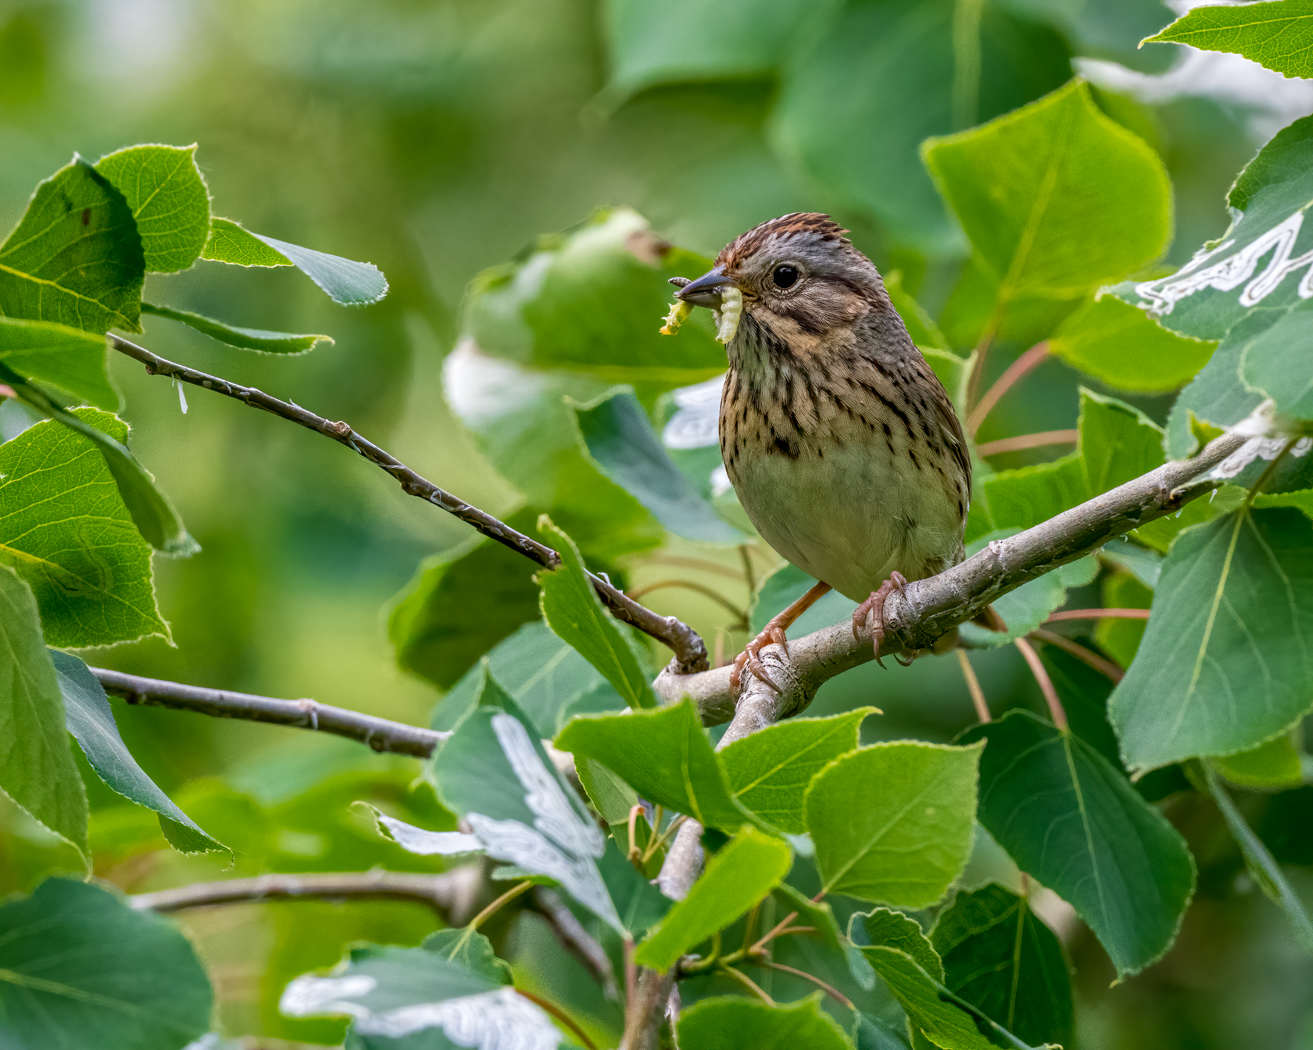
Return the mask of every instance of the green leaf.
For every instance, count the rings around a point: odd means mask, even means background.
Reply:
[[[707,861],[706,870],[694,883],[687,896],[675,904],[660,924],[636,949],[634,963],[665,972],[681,957],[713,934],[731,924],[767,895],[788,871],[792,861],[791,850],[782,841],[765,835],[750,827],[745,827]]]
[[[1203,773],[1207,788],[1221,811],[1231,833],[1240,848],[1249,871],[1266,895],[1281,907],[1286,914],[1296,941],[1304,951],[1313,954],[1313,921],[1300,898],[1292,888],[1267,848],[1250,827],[1208,763],[1203,763]]]
[[[1101,648],[1123,667],[1129,667],[1135,656],[1147,625],[1146,621],[1130,619],[1108,618],[1098,621],[1095,630],[1095,638]],[[1103,587],[1103,605],[1107,608],[1150,608],[1154,592],[1130,573],[1117,573],[1106,577]]]
[[[560,555],[562,563],[556,570],[542,570],[537,577],[541,592],[540,600],[543,614],[553,631],[577,650],[604,676],[632,709],[657,707],[657,701],[637,645],[602,606],[589,580],[577,547],[569,536],[544,515],[539,521],[539,529]]]
[[[943,961],[945,986],[1027,1042],[1073,1045],[1074,1016],[1069,965],[1053,932],[1031,912],[1028,902],[993,883],[972,893],[960,893],[949,908],[939,915],[931,934],[931,942]]]
[[[0,739],[10,742],[0,753],[0,790],[41,823],[89,857],[87,837],[88,805],[85,790],[68,745],[64,706],[54,666],[42,640],[37,605],[27,585],[6,567],[0,566]]]
[[[106,370],[106,345],[103,336],[55,323],[0,317],[0,361],[25,379],[46,382],[103,408],[116,410],[121,398],[109,381]]]
[[[100,334],[114,327],[137,333],[144,264],[141,240],[125,197],[87,163],[75,156],[74,161],[38,185],[22,219],[0,248],[0,315],[62,324]]]
[[[174,1050],[208,1031],[213,999],[211,986],[189,940],[165,920],[149,912],[134,911],[121,898],[95,885],[54,877],[42,882],[31,895],[0,906],[0,1007],[7,1039],[15,1046],[45,1050]]]
[[[1104,115],[1093,103],[1087,86],[1078,79],[1045,98],[976,129],[926,143],[922,151],[931,174],[965,230],[977,259],[999,284],[996,312],[1019,295],[1071,296],[1083,294],[1135,271],[1163,254],[1171,234],[1171,186],[1161,161],[1146,143]]]
[[[65,710],[67,729],[77,740],[93,769],[111,788],[131,801],[156,812],[166,839],[178,851],[192,854],[213,851],[232,853],[229,848],[206,833],[167,797],[140,767],[121,738],[108,700],[100,683],[81,660],[67,653],[51,651]]]
[[[613,830],[626,825],[629,813],[638,802],[637,792],[613,771],[595,759],[577,755],[575,765],[580,782],[589,800],[602,818]],[[627,827],[623,833],[627,837]]]
[[[94,165],[124,196],[135,220],[144,253],[145,269],[151,272],[170,273],[188,269],[200,255],[210,232],[210,204],[208,190],[195,161],[195,144],[188,147],[149,145],[127,147],[103,157]]]
[[[1014,710],[997,721],[968,729],[960,741],[988,741],[981,760],[980,821],[1025,872],[1069,902],[1100,940],[1121,977],[1137,973],[1163,955],[1172,943],[1194,888],[1195,866],[1183,839],[1158,811],[1147,804],[1116,769],[1089,744],[1025,711]]]
[[[543,237],[515,261],[481,274],[471,285],[465,307],[464,328],[483,352],[527,366],[585,371],[609,383],[632,383],[667,389],[709,379],[725,370],[725,352],[712,336],[710,317],[692,316],[674,337],[660,335],[661,318],[668,312],[672,291],[666,279],[673,276],[697,277],[710,268],[710,260],[673,247],[653,235],[645,219],[626,207],[602,212],[567,233]]]
[[[907,907],[923,907],[937,902],[964,867],[971,848],[979,747],[962,748],[909,742],[896,742],[869,746],[836,760],[814,777],[806,796],[806,822],[815,844],[816,861],[825,891]]]
[[[1213,760],[1213,766],[1230,783],[1249,790],[1280,791],[1300,787],[1304,782],[1302,758],[1303,753],[1292,733],[1275,738],[1246,751]]]
[[[352,805],[352,809],[367,816],[380,836],[395,843],[407,852],[422,856],[458,856],[483,852],[483,845],[474,835],[457,831],[431,831],[389,816],[367,802],[357,800]]]
[[[111,643],[157,634],[168,638],[169,632],[157,609],[152,581],[150,546],[139,536],[112,476],[96,446],[61,423],[48,419],[32,426],[0,447],[0,563],[10,565],[31,587],[41,609],[46,641],[55,646],[82,646]],[[128,426],[112,415],[93,409],[78,409],[72,418],[117,444],[127,437]]]
[[[1181,533],[1169,552],[1154,597],[1152,613],[1136,658],[1109,700],[1109,716],[1121,739],[1123,757],[1131,771],[1147,770],[1200,755],[1224,755],[1247,750],[1285,731],[1313,707],[1313,529],[1306,517],[1291,509],[1253,511],[1243,509]]]
[[[932,0],[914,4],[888,0],[880,3],[848,4],[827,31],[786,68],[773,123],[774,139],[820,184],[880,220],[896,240],[939,255],[956,249],[961,243],[919,159],[918,148],[923,140],[993,118],[1059,87],[1071,74],[1067,48],[1053,30],[1009,14],[1000,3],[975,4],[964,19],[950,0]]]
[[[678,1037],[681,1050],[818,1050],[851,1050],[853,1043],[835,1021],[819,1008],[821,992],[797,1003],[769,1006],[759,1001],[738,997],[714,997],[702,999],[679,1013]]]
[[[602,763],[635,788],[642,797],[675,812],[687,814],[706,826],[732,831],[751,821],[750,815],[733,797],[724,765],[709,742],[695,704],[689,698],[677,704],[614,716],[585,716],[573,719],[555,741],[555,747]]]
[[[268,267],[294,265],[313,280],[333,301],[343,305],[367,305],[381,300],[388,293],[388,284],[382,272],[375,266],[316,251],[247,230],[232,220],[215,217],[201,258],[235,265]]]
[[[469,713],[430,762],[429,774],[444,805],[462,818],[485,847],[488,857],[555,880],[578,902],[623,934],[624,930],[595,862],[604,853],[605,841],[592,816],[548,758],[534,729],[500,686],[489,675],[476,708]]]
[[[477,664],[478,658],[521,625],[539,619],[538,600],[532,580],[532,563],[519,553],[495,541],[476,537],[421,562],[414,577],[393,599],[388,615],[388,634],[399,666],[446,689],[455,686]],[[529,523],[519,514],[507,522],[513,527],[525,527]],[[451,720],[441,728],[451,728]]]
[[[874,707],[862,707],[842,714],[826,718],[792,718],[760,730],[730,744],[719,753],[729,779],[730,789],[739,803],[764,820],[786,832],[800,834],[807,830],[804,814],[804,795],[813,776],[834,759],[856,749],[860,742],[860,725],[867,716],[880,712]]]
[[[1190,380],[1207,364],[1217,344],[1180,336],[1160,326],[1143,311],[1110,295],[1089,301],[1068,317],[1049,340],[1050,352],[1074,368],[1114,388],[1139,392],[1164,392],[1177,389]]]
[[[722,519],[709,501],[702,496],[669,457],[632,390],[620,390],[587,405],[575,406],[575,414],[585,445],[601,473],[629,493],[653,514],[669,531],[684,538],[702,542],[728,544],[744,541],[745,535]]]
[[[750,613],[750,624],[753,635],[761,632],[768,621],[813,587],[817,581],[792,564],[785,562],[760,580]],[[831,591],[818,600],[788,629],[791,636],[797,638],[850,617],[858,604],[836,591]]]
[[[496,957],[490,941],[484,935],[465,929],[456,928],[440,930],[427,936],[422,943],[421,947],[461,966],[465,969],[501,985],[510,985],[512,981],[511,969],[508,963]]]
[[[935,947],[914,919],[904,914],[885,908],[878,908],[869,913],[859,913],[853,916],[852,923],[854,930],[859,919],[866,936],[866,945],[890,948],[903,952],[936,981],[944,981],[943,963]]]
[[[239,327],[189,311],[184,311],[142,302],[141,313],[162,317],[181,322],[218,341],[232,346],[269,353],[294,354],[311,350],[321,341],[331,344],[335,341],[329,336],[318,334],[298,334]]]
[[[1175,459],[1190,455],[1198,445],[1190,426],[1190,415],[1217,427],[1228,427],[1248,416],[1262,399],[1261,393],[1247,389],[1238,372],[1248,345],[1306,301],[1299,289],[1307,287],[1313,232],[1303,230],[1305,211],[1313,202],[1313,117],[1304,117],[1280,131],[1242,172],[1227,197],[1233,221],[1223,237],[1200,248],[1190,262],[1173,274],[1150,281],[1124,283],[1113,290],[1120,298],[1149,312],[1165,328],[1193,338],[1221,341],[1211,360],[1179,398],[1168,422],[1168,453]],[[1275,336],[1264,344],[1279,353],[1285,345],[1284,337]],[[1261,371],[1263,351],[1246,361],[1246,367]]]
[[[1288,77],[1313,78],[1313,3],[1308,0],[1274,0],[1270,2],[1199,7],[1189,11],[1155,35],[1147,37],[1143,42],[1175,42],[1201,49],[1239,54]]]
[[[892,303],[903,320],[914,343],[924,352],[931,349],[944,351],[947,356],[955,357],[950,351],[950,345],[932,317],[904,287],[902,271],[895,270],[883,275],[884,285]],[[936,370],[952,397],[954,392],[951,384]]]
[[[660,84],[763,76],[772,72],[789,51],[799,33],[835,4],[830,0],[730,0],[717,11],[715,32],[690,32],[706,15],[698,0],[679,0],[654,6],[639,0],[610,0],[605,23],[611,70],[607,93],[614,104],[647,87]]]
[[[566,397],[581,404],[604,394],[611,386],[581,372],[538,372],[481,353],[470,341],[462,342],[444,359],[443,390],[453,412],[472,433],[480,450],[503,477],[514,485],[530,506],[549,512],[590,556],[604,561],[658,545],[665,534],[657,521],[633,496],[601,474],[587,450]]]
[[[549,738],[559,732],[571,715],[581,709],[619,711],[627,705],[587,660],[552,631],[545,621],[538,619],[521,626],[486,653],[487,670],[514,700],[517,705],[534,723],[542,737]],[[484,672],[481,661],[463,675],[435,710],[431,724],[434,729],[449,730],[474,705],[482,688]]]
[[[1287,315],[1245,345],[1240,356],[1240,377],[1247,386],[1273,398],[1276,413],[1300,419],[1313,418],[1313,371],[1307,350],[1313,331],[1313,304],[1305,301],[1289,311]]]
[[[1158,0],[1103,0],[1099,3],[1041,0],[1006,0],[1009,10],[1055,26],[1071,44],[1076,54],[1113,60],[1136,70],[1155,73],[1164,72],[1176,60],[1179,48],[1137,49],[1140,39],[1157,30],[1165,16],[1164,5]]]
[[[562,1040],[549,1015],[485,969],[471,969],[439,952],[418,948],[366,946],[352,949],[347,961],[331,976],[302,975],[291,982],[281,996],[280,1011],[292,1018],[350,1014],[352,1022],[347,1044],[359,1050],[382,1050],[398,1047],[398,1036],[406,1036],[405,1045],[443,1050],[463,1046],[517,1045],[552,1048]]]
[[[604,854],[599,862],[599,869],[625,929],[636,939],[641,938],[668,913],[673,903],[626,858],[627,848],[622,846],[613,838],[608,843]]]

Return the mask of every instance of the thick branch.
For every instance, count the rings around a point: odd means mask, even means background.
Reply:
[[[113,333],[107,337],[113,348],[143,364],[149,372],[215,391],[321,434],[351,449],[395,478],[406,493],[423,499],[447,511],[485,535],[548,569],[558,567],[561,559],[555,550],[517,531],[483,511],[468,504],[419,475],[389,453],[358,434],[345,422],[334,422],[287,401],[283,401],[256,389],[171,362]],[[608,582],[590,573],[589,579],[602,602],[615,617],[656,638],[672,650],[679,668],[687,673],[708,667],[706,645],[697,633],[674,617],[664,617],[632,600]]]
[[[90,668],[107,692],[123,697],[130,703],[190,710],[214,716],[264,722],[312,729],[347,737],[367,744],[376,751],[402,753],[425,759],[447,734],[320,703],[309,699],[287,700],[207,688],[141,677],[101,668]]]
[[[470,914],[481,890],[481,878],[477,865],[473,865],[438,874],[401,873],[377,870],[362,872],[263,875],[255,878],[217,881],[131,896],[128,901],[134,909],[170,912],[192,908],[283,899],[376,899],[417,900],[432,906],[446,921],[459,922]]]
[[[1230,433],[1214,440],[1194,459],[1170,463],[1010,538],[993,542],[977,555],[938,575],[909,584],[903,594],[893,593],[885,606],[885,637],[880,656],[930,648],[937,639],[972,617],[1002,595],[1054,569],[1093,552],[1112,539],[1169,514],[1216,486],[1206,475],[1248,439]],[[795,685],[785,686],[790,711],[805,708],[823,682],[875,657],[868,636],[856,640],[847,621],[788,642]],[[667,668],[653,683],[662,700],[672,703],[688,695],[698,704],[705,724],[714,725],[735,717],[735,697],[729,686],[730,666],[693,674],[678,674]]]

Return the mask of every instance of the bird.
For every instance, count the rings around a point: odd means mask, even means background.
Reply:
[[[875,266],[828,214],[800,211],[771,219],[739,235],[719,253],[711,270],[695,279],[675,278],[677,304],[670,319],[694,306],[715,310],[729,363],[719,409],[719,439],[723,465],[745,513],[764,540],[781,556],[819,582],[766,625],[735,660],[730,682],[738,690],[744,667],[776,690],[758,654],[769,643],[787,644],[787,628],[831,588],[860,603],[852,616],[854,637],[868,622],[877,659],[884,634],[884,603],[891,593],[961,562],[972,480],[971,456],[963,428],[944,387],[913,342]]]

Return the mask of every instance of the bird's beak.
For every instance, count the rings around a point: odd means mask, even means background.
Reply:
[[[735,281],[724,274],[723,268],[718,266],[697,279],[683,286],[676,294],[677,298],[692,305],[716,309],[720,308],[723,292],[729,289],[738,287]]]

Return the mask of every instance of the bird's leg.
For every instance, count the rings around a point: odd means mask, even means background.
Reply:
[[[884,669],[884,665],[878,653],[884,637],[884,605],[889,595],[896,591],[902,596],[908,581],[896,570],[863,602],[853,611],[852,626],[854,638],[859,638],[859,630],[870,617],[872,641],[877,663]],[[899,663],[910,664],[911,660],[904,663],[900,658]]]
[[[768,676],[759,656],[760,650],[771,643],[780,644],[788,653],[786,631],[812,604],[831,590],[830,584],[818,583],[766,624],[763,630],[745,646],[745,650],[736,657],[730,679],[731,689],[736,690],[740,687],[742,668],[747,666],[755,676],[778,693],[781,689]]]

